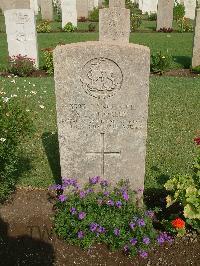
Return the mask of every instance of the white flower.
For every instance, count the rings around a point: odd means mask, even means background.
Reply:
[[[33,87],[37,86],[34,84],[33,84],[32,83]]]
[[[42,105],[40,105],[38,106],[42,109],[46,108]]]
[[[7,103],[8,102],[10,98],[6,97],[2,97],[4,103]]]
[[[6,141],[6,139],[4,138],[0,138],[0,140],[2,143]]]
[[[11,83],[16,83],[16,81],[15,80],[11,80]]]
[[[31,91],[30,93],[35,95],[37,92],[35,91]]]
[[[11,94],[11,99],[13,97],[17,97],[16,93],[15,95],[14,93],[12,96]]]

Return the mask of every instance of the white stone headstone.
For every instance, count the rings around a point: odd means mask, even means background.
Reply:
[[[184,0],[185,10],[185,16],[186,18],[195,19],[195,14],[196,4],[196,0]]]
[[[30,7],[33,11],[34,10],[35,15],[38,15],[39,8],[38,4],[38,0],[30,0]]]
[[[146,13],[150,14],[153,13],[157,13],[157,8],[158,0],[143,0],[142,5],[142,13]]]
[[[63,27],[69,22],[70,22],[75,26],[77,27],[77,11],[76,0],[61,0],[62,19],[62,27]]]
[[[52,0],[40,0],[41,2],[41,12],[42,18],[43,20],[47,20],[52,21],[53,19],[53,7]]]
[[[34,11],[30,9],[15,9],[11,10],[7,10],[4,12],[5,18],[6,30],[8,46],[9,55],[10,57],[19,55],[26,56],[30,58],[35,60],[35,66],[38,67],[38,56],[36,28]]]

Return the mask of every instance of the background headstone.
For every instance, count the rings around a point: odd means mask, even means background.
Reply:
[[[55,83],[57,108],[57,119],[61,164],[62,176],[73,177],[77,177],[81,183],[85,183],[90,176],[98,175],[109,179],[115,182],[120,178],[129,179],[132,187],[136,190],[143,189],[144,185],[148,107],[150,60],[150,50],[146,47],[134,44],[117,42],[90,42],[71,44],[57,47],[54,51]],[[127,27],[123,31],[128,32]]]
[[[30,58],[35,60],[35,64],[37,68],[38,66],[38,62],[37,39],[34,10],[28,9],[15,9],[13,10],[7,10],[4,12],[5,18],[6,30],[8,46],[9,55],[10,57],[19,55],[26,56]]]
[[[142,13],[146,13],[147,12],[149,14],[153,13],[157,13],[157,8],[158,0],[143,0],[142,5]]]
[[[185,10],[185,16],[186,18],[195,19],[195,12],[196,4],[196,0],[184,0]]]
[[[29,9],[30,7],[30,0],[1,0],[2,9],[5,10],[16,9],[20,8],[18,9]]]
[[[30,0],[30,7],[33,11],[34,10],[35,15],[39,15],[38,14],[39,9],[38,2],[37,0]]]
[[[157,19],[157,31],[163,28],[172,28],[173,20],[173,14],[174,0],[158,0],[158,4]]]
[[[47,20],[52,21],[53,19],[53,7],[52,0],[40,0],[41,2],[41,12],[42,18],[43,20]]]
[[[78,18],[83,17],[88,18],[88,0],[77,0],[77,14]]]
[[[198,6],[196,10],[196,14],[195,27],[194,39],[193,48],[192,67],[200,66],[200,6]]]
[[[130,10],[125,8],[125,5],[124,0],[119,1],[119,2],[112,0],[110,4],[109,8],[104,8],[99,11],[99,40],[102,41],[119,41],[128,43],[129,41],[130,29]]]
[[[62,19],[62,28],[69,22],[70,22],[75,26],[77,26],[77,13],[76,4],[76,0],[61,0]]]

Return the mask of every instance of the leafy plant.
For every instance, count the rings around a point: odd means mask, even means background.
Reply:
[[[99,20],[99,9],[98,8],[94,8],[89,14],[89,21],[96,22],[100,21]]]
[[[193,67],[192,70],[194,73],[200,74],[200,66],[195,66],[197,67]]]
[[[45,70],[47,74],[52,75],[54,72],[53,57],[53,49],[49,48],[51,49],[45,49],[43,53],[44,63],[44,70]]]
[[[21,100],[17,100],[17,95],[12,95],[9,97],[1,96],[4,95],[2,91],[0,91],[0,151],[0,201],[5,200],[8,195],[13,191],[17,180],[15,174],[17,170],[20,157],[22,153],[21,147],[21,143],[25,141],[28,136],[32,134],[34,129],[32,119],[30,115],[26,110],[26,104]]]
[[[186,18],[180,18],[177,22],[178,27],[178,31],[181,32],[192,32],[193,30],[193,26],[190,22],[190,20]]]
[[[104,243],[113,250],[120,249],[124,250],[124,252],[134,255],[138,254],[143,257],[146,257],[148,249],[156,242],[160,243],[160,237],[154,229],[152,222],[154,218],[154,212],[150,210],[148,212],[143,208],[138,208],[136,205],[137,192],[131,190],[127,181],[120,181],[118,185],[114,188],[111,187],[106,180],[103,180],[97,176],[89,179],[89,183],[82,188],[76,179],[62,179],[62,185],[54,185],[50,188],[56,190],[61,193],[58,197],[57,210],[54,221],[55,231],[58,235],[67,241],[72,244],[77,244],[84,248],[88,248],[96,242],[100,243]],[[169,241],[169,237],[165,237],[163,242]]]
[[[160,51],[155,54],[151,56],[151,71],[155,73],[159,73],[161,75],[170,68],[170,66],[172,62],[172,58],[168,53],[168,52],[164,54],[162,51]]]
[[[135,31],[141,26],[142,22],[142,17],[139,15],[132,15],[131,18],[131,32],[134,32]]]
[[[88,26],[89,33],[90,32],[94,32],[96,29],[96,25],[94,23],[90,23]]]
[[[183,212],[184,216],[187,220],[185,221],[187,222],[191,225],[200,225],[200,151],[199,154],[195,161],[194,168],[194,172],[193,176],[191,175],[178,175],[174,177],[166,182],[165,187],[167,190],[171,192],[169,196],[168,194],[167,201],[167,206],[171,205],[175,202],[180,202],[183,207],[184,211]],[[200,137],[198,137],[194,139],[198,147],[199,145],[200,147]],[[200,230],[200,227],[197,229]]]
[[[68,32],[73,32],[77,30],[77,27],[75,26],[70,22],[69,22],[63,27],[63,31]]]
[[[22,77],[25,77],[31,75],[35,70],[35,60],[27,57],[28,56],[16,55],[18,56],[9,57],[9,65],[8,69],[7,69],[9,73]]]
[[[173,12],[173,16],[176,21],[177,21],[184,18],[185,14],[185,8],[184,4],[179,3],[177,2],[179,1],[175,0]]]
[[[157,19],[157,14],[156,13],[152,13],[148,15],[148,20],[151,21],[156,21]]]
[[[38,33],[47,33],[51,32],[51,26],[49,21],[45,20],[43,20],[43,21],[39,23],[39,24],[36,28]]]

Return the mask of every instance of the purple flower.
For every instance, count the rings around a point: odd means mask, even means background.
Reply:
[[[99,225],[97,229],[97,232],[100,233],[105,233],[106,232],[105,228]]]
[[[140,250],[139,253],[140,257],[145,258],[149,257],[148,256],[148,253],[146,251]]]
[[[50,186],[49,185],[49,190],[57,190],[57,186],[59,185],[55,184]]]
[[[144,237],[143,239],[143,243],[147,245],[151,244],[150,243],[150,238],[148,237]]]
[[[108,181],[106,180],[102,180],[100,183],[101,187],[107,187],[108,185]]]
[[[89,183],[93,185],[98,183],[100,181],[100,177],[99,176],[95,176],[91,178],[89,178]]]
[[[136,224],[131,222],[129,225],[132,230],[135,228]]]
[[[79,195],[81,199],[84,198],[85,198],[86,194],[86,192],[85,191],[81,191],[80,190]]]
[[[138,242],[136,238],[132,238],[130,241],[131,245],[136,245],[137,241]]]
[[[142,219],[138,219],[137,222],[138,226],[141,227],[145,226],[145,221]]]
[[[146,215],[152,219],[154,217],[155,213],[153,211],[149,210],[145,212]]]
[[[72,215],[76,214],[77,210],[76,212],[76,208],[72,207],[70,210],[70,211]]]
[[[79,239],[82,239],[84,236],[84,232],[83,231],[79,231],[78,234],[77,234]]]
[[[158,244],[162,245],[165,241],[164,237],[161,235],[157,237],[157,240]]]
[[[83,220],[86,216],[86,213],[81,211],[80,213],[79,211],[78,218],[79,220]]]
[[[124,191],[122,195],[125,201],[128,201],[129,200],[129,196],[127,192],[128,191]]]
[[[122,202],[121,201],[117,201],[116,204],[116,205],[117,208],[121,208],[122,206]]]
[[[63,202],[67,200],[67,196],[65,195],[61,195],[57,198],[61,201],[59,202]]]
[[[107,201],[107,205],[110,206],[114,206],[114,201],[110,199],[110,200]]]
[[[105,196],[109,196],[109,192],[108,191],[104,191],[103,194]]]
[[[170,243],[170,245],[173,241],[172,237],[168,234],[166,232],[162,232],[157,238],[158,245],[159,243],[160,245],[166,242]]]
[[[117,236],[121,235],[120,234],[120,230],[117,228],[114,229],[114,234]]]
[[[95,232],[98,226],[98,224],[96,223],[91,223],[90,226],[90,230],[91,232]]]
[[[87,194],[92,193],[95,191],[91,188],[88,188],[86,191]]]
[[[130,249],[128,245],[125,245],[124,248],[124,252],[127,253],[131,250]]]

